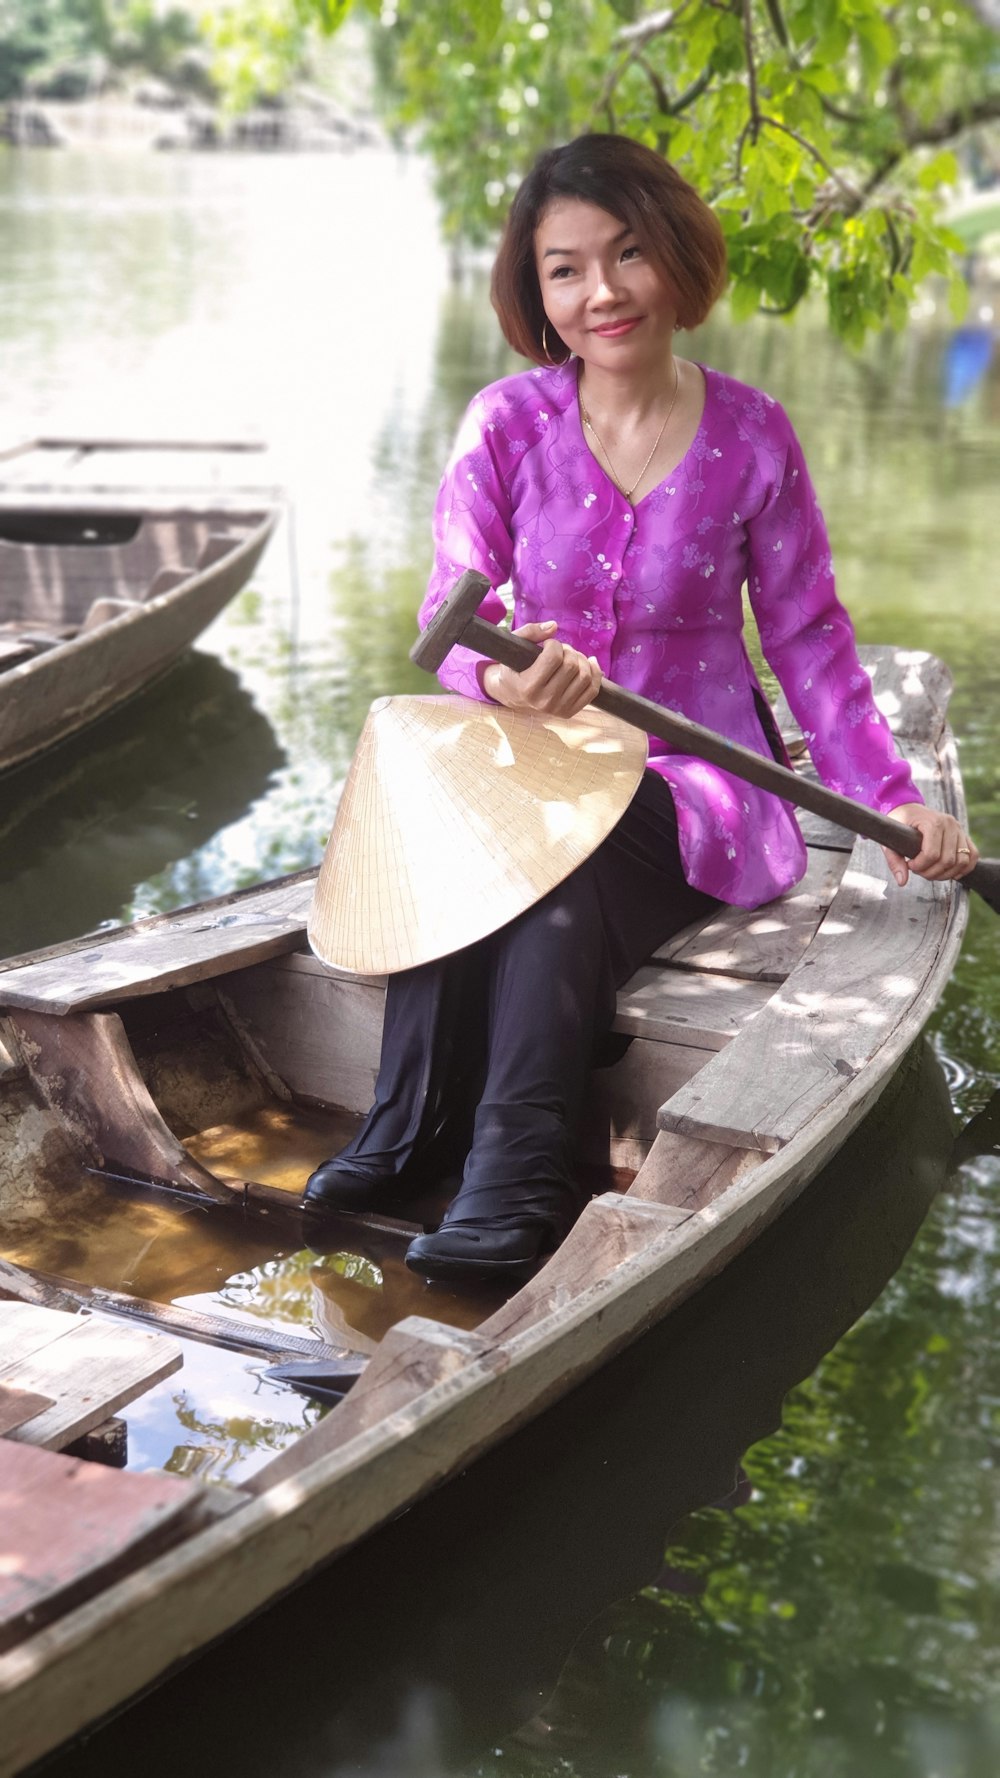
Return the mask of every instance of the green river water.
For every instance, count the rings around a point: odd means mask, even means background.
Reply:
[[[58,1771],[170,1771],[490,1778],[993,1778],[1000,1769],[1000,1281],[994,1195],[1000,1184],[1000,924],[975,904],[964,951],[928,1041],[889,1107],[764,1257],[737,1270],[536,1431],[338,1565],[337,1608],[313,1588],[304,1620],[272,1614],[250,1643],[195,1671],[189,1699],[168,1690],[58,1763]],[[406,658],[429,556],[429,507],[456,422],[470,393],[513,365],[495,329],[481,268],[453,275],[420,167],[380,154],[262,159],[0,150],[0,446],[37,434],[268,438],[292,509],[257,576],[187,660],[134,708],[0,785],[0,949],[5,955],[317,862],[366,707],[377,694],[427,687]],[[929,304],[907,333],[851,357],[828,338],[819,316],[733,328],[720,313],[690,346],[692,354],[766,388],[788,406],[802,436],[831,530],[841,589],[863,639],[932,650],[949,662],[971,824],[984,853],[1000,855],[1000,624],[995,545],[1000,397],[998,362],[959,405],[943,400],[953,329]],[[309,1415],[252,1375],[239,1399],[221,1399],[204,1350],[191,1349],[183,1373],[130,1419],[133,1461],[237,1478]],[[204,1245],[196,1278],[174,1278],[160,1238],[160,1292],[304,1322],[318,1258]],[[140,1281],[145,1249],[100,1282]],[[729,1494],[741,1454],[748,1480],[726,1509],[704,1505]],[[953,1130],[978,1115],[976,1132],[949,1158]],[[949,1174],[908,1254],[924,1201]],[[348,1282],[357,1293],[373,1282],[360,1262]],[[324,1262],[342,1290],[345,1260]]]

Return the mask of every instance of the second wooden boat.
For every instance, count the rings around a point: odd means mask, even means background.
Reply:
[[[253,573],[277,521],[279,505],[274,490],[241,488],[231,462],[245,463],[243,450],[98,445],[87,441],[41,441],[0,457],[0,772],[49,749],[112,711],[166,671],[239,591]],[[135,485],[143,474],[151,485]]]
[[[482,1301],[478,1317],[434,1288],[420,1291],[419,1309],[374,1330],[345,1315],[311,1349],[341,1381],[343,1401],[238,1489],[210,1491],[184,1481],[185,1500],[151,1501],[109,1566],[79,1560],[71,1579],[40,1586],[36,1621],[12,1613],[0,1666],[0,1738],[12,1773],[245,1618],[530,1419],[697,1290],[790,1205],[876,1102],[927,1020],[956,962],[968,905],[960,888],[915,880],[898,892],[875,845],[805,817],[810,869],[796,891],[755,913],[732,908],[671,941],[621,992],[617,1022],[624,1053],[593,1077],[581,1154],[598,1190],[559,1252],[508,1302]],[[288,1337],[56,1276],[41,1261],[48,1233],[96,1214],[104,1191],[166,1189],[217,1214],[311,1232],[296,1206],[309,1161],[336,1148],[371,1101],[380,1038],[383,984],[331,976],[302,946],[312,878],[308,875],[20,960],[0,976],[0,1029],[9,1061],[0,1083],[0,1206],[8,1312],[111,1314],[145,1328],[304,1354]],[[947,673],[928,657],[884,649],[866,653],[875,689],[928,801],[962,816],[961,786],[946,720]],[[352,1252],[399,1253],[413,1229],[386,1219],[341,1219],[328,1238]],[[69,1437],[52,1402],[12,1428],[0,1461],[47,1442],[49,1463]],[[148,1542],[155,1513],[164,1515],[160,1542]],[[28,1373],[36,1390],[49,1375],[37,1367]]]

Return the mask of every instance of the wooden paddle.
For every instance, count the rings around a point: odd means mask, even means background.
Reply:
[[[595,706],[741,779],[875,841],[912,860],[923,844],[917,830],[839,793],[802,778],[788,768],[605,679],[594,701]],[[475,615],[491,585],[482,575],[470,570],[464,574],[410,651],[412,661],[434,674],[456,644],[519,671],[529,667],[541,652],[538,646]],[[994,911],[1000,913],[1000,860],[982,860],[961,880],[963,887],[974,889]]]

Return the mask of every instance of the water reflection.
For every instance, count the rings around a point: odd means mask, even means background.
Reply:
[[[134,704],[51,754],[0,782],[0,922],[4,955],[42,945],[117,917],[139,883],[166,874],[193,845],[202,847],[263,797],[285,758],[270,724],[244,689],[237,675],[212,655],[192,654]]]
[[[890,1100],[791,1212],[745,1256],[641,1343],[435,1497],[426,1500],[50,1769],[61,1778],[125,1768],[140,1756],[150,1778],[182,1768],[317,1778],[349,1772],[360,1778],[440,1778],[459,1772],[695,1773],[698,1763],[657,1764],[650,1736],[688,1707],[673,1687],[700,1668],[714,1723],[730,1712],[726,1674],[760,1657],[753,1627],[761,1620],[784,1625],[793,1649],[806,1624],[771,1610],[794,1596],[781,1568],[790,1544],[810,1523],[813,1465],[832,1507],[852,1478],[873,1522],[883,1495],[838,1425],[835,1402],[803,1446],[795,1396],[788,1411],[796,1427],[764,1447],[780,1485],[735,1515],[757,1514],[753,1548],[738,1566],[725,1560],[726,1515],[699,1513],[664,1575],[664,1547],[671,1527],[698,1506],[731,1494],[743,1452],[780,1423],[783,1400],[882,1288],[910,1242],[947,1167],[953,1123],[939,1068],[921,1047],[890,1092]],[[853,1620],[849,1603],[857,1585],[853,1539],[840,1521],[821,1596],[843,1616],[837,1648],[851,1662],[873,1630]],[[924,1330],[916,1338],[896,1335],[890,1356],[900,1401],[912,1401]],[[728,1608],[690,1630],[682,1613],[697,1596],[678,1576],[700,1570]],[[486,1759],[486,1750],[531,1718],[530,1744],[514,1740]],[[638,1587],[650,1588],[631,1604],[594,1618]],[[711,1552],[722,1537],[719,1556],[687,1553],[692,1536]],[[573,1642],[593,1620],[594,1627],[565,1666]],[[752,1767],[770,1778],[793,1767]],[[772,1473],[758,1455],[753,1478]],[[801,1713],[795,1688],[788,1712]]]

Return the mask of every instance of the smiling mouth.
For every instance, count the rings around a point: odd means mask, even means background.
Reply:
[[[641,321],[642,317],[638,316],[622,317],[612,322],[608,322],[595,327],[592,331],[600,336],[611,336],[622,332],[629,331]]]

